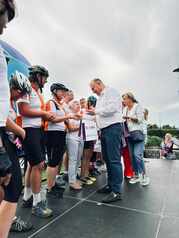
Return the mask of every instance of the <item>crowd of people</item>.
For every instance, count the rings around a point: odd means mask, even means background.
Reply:
[[[145,164],[143,159],[145,143],[147,139],[146,124],[148,111],[144,110],[133,94],[129,92],[121,96],[116,89],[106,86],[102,80],[97,78],[90,81],[89,86],[94,96],[90,96],[86,98],[76,99],[73,92],[64,85],[58,82],[53,82],[50,87],[51,97],[47,102],[43,97],[43,89],[49,77],[49,72],[44,66],[36,65],[29,68],[29,78],[17,71],[8,80],[7,75],[7,62],[3,50],[0,46],[0,169],[0,237],[6,238],[10,229],[21,232],[32,229],[32,224],[15,216],[18,201],[22,191],[22,177],[17,152],[20,148],[24,150],[24,159],[27,165],[25,170],[22,208],[31,207],[33,215],[42,218],[47,218],[53,216],[53,211],[49,208],[46,197],[50,196],[61,197],[64,189],[64,180],[68,183],[70,189],[78,192],[94,183],[99,172],[95,165],[99,162],[106,165],[107,175],[106,185],[98,190],[99,193],[107,195],[102,199],[102,203],[111,203],[122,199],[122,189],[123,177],[127,178],[130,184],[140,183],[143,187],[149,185],[150,180],[146,172]],[[14,18],[15,12],[14,0],[0,0],[0,33],[2,34],[6,24]],[[45,168],[47,176],[46,194],[42,196],[41,175]],[[64,170],[63,180],[59,174]],[[122,164],[121,157],[123,155],[124,170]]]

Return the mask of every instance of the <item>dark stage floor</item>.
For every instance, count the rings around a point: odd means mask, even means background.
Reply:
[[[151,184],[147,187],[141,187],[139,184],[131,185],[124,181],[123,190],[124,191],[123,200],[110,205],[106,205],[99,203],[104,196],[95,192],[98,188],[105,184],[105,173],[97,178],[97,183],[93,186],[86,186],[83,191],[78,193],[70,191],[66,189],[63,200],[54,198],[48,200],[50,208],[54,209],[54,216],[49,219],[42,219],[31,216],[31,210],[19,208],[18,213],[22,218],[31,219],[35,227],[31,232],[22,234],[12,233],[8,236],[11,238],[33,237],[40,238],[119,238],[179,238],[179,161],[153,160],[153,159],[146,163],[151,180]]]

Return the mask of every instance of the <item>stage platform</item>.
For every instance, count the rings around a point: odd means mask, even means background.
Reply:
[[[179,161],[171,161],[150,159],[146,164],[149,175],[151,179],[151,184],[147,187],[142,187],[138,184],[130,185],[127,180],[124,180],[123,187],[123,200],[112,204],[107,205],[101,203],[103,195],[96,193],[97,189],[104,185],[106,180],[105,178],[106,174],[104,173],[97,178],[97,182],[93,185],[84,187],[83,191],[79,192],[70,191],[67,187],[63,199],[52,198],[48,200],[49,205],[54,211],[54,215],[49,219],[42,219],[31,216],[31,209],[18,208],[18,215],[33,222],[34,228],[31,232],[22,234],[14,233],[9,234],[9,238],[78,238],[164,238],[179,238]]]

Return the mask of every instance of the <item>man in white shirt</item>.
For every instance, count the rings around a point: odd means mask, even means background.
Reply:
[[[96,108],[88,111],[97,115],[96,116],[97,124],[101,131],[102,154],[107,166],[108,178],[108,182],[106,186],[99,190],[99,194],[100,193],[110,194],[106,198],[101,201],[107,203],[114,202],[121,199],[121,186],[123,178],[122,166],[121,161],[121,149],[122,127],[122,104],[121,99],[119,93],[115,89],[105,86],[103,82],[99,79],[95,79],[90,82],[91,91],[99,96],[97,101]]]

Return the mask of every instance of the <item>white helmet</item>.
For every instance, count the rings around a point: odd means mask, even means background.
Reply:
[[[10,87],[11,89],[15,89],[19,90],[24,94],[30,94],[32,89],[31,86],[31,84],[27,77],[23,74],[17,71],[15,71],[15,73],[11,75],[10,82]]]

